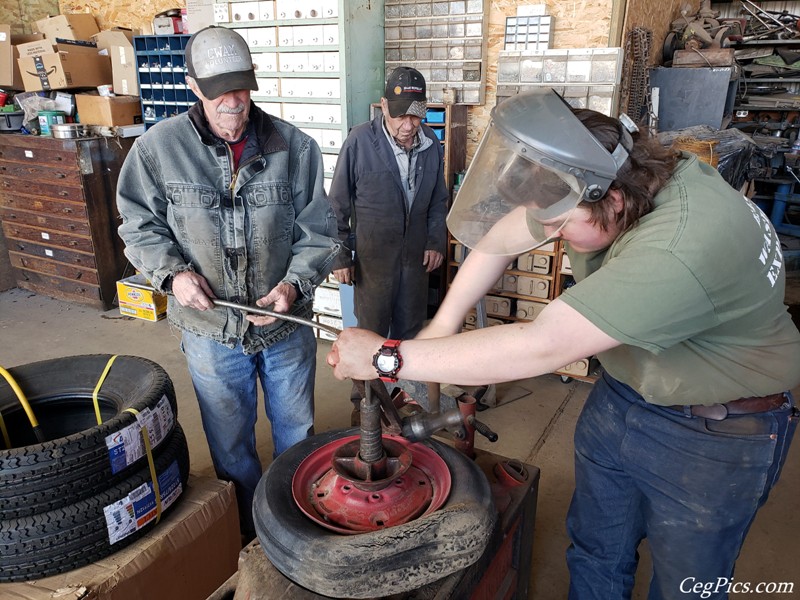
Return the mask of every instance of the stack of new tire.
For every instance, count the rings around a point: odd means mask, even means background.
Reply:
[[[68,571],[101,559],[131,543],[153,528],[185,490],[189,469],[188,446],[177,420],[177,408],[173,384],[164,369],[148,359],[132,356],[84,355],[43,361],[7,369],[5,380],[0,377],[0,413],[4,430],[0,440],[0,581],[24,581]],[[25,411],[15,384],[27,400],[30,409]],[[31,423],[37,421],[41,431],[37,437]]]

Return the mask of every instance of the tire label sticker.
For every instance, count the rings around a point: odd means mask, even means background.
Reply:
[[[134,533],[156,519],[157,515],[156,501],[152,483],[148,481],[130,492],[126,497],[104,508],[104,512],[109,539],[111,545]],[[173,461],[158,477],[162,511],[166,510],[182,493],[181,479],[177,461]]]
[[[146,408],[136,415],[137,422],[130,425],[106,437],[106,444],[108,451],[112,474],[116,474],[144,456],[146,452],[141,435],[141,429],[146,426],[150,440],[151,448],[155,448],[172,431],[174,424],[174,415],[166,395],[163,395],[154,409]]]

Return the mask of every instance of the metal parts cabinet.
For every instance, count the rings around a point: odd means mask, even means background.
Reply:
[[[147,129],[157,122],[187,111],[197,100],[197,96],[190,90],[186,81],[185,49],[191,35],[149,35],[134,37],[134,47],[137,64],[137,71],[144,122]]]
[[[87,304],[108,311],[114,304],[116,282],[123,274],[126,264],[122,242],[117,234],[118,220],[115,198],[119,170],[133,142],[132,138],[106,138],[60,139],[12,134],[0,136],[0,216],[10,259],[18,287],[60,299]]]

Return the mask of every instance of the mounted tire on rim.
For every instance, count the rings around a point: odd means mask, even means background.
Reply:
[[[278,456],[265,472],[257,486],[253,510],[256,532],[266,556],[279,571],[296,583],[316,593],[336,598],[370,598],[386,596],[418,588],[471,565],[482,555],[492,534],[496,519],[489,483],[477,465],[457,451],[432,439],[424,444],[445,461],[450,473],[451,491],[439,509],[409,522],[384,529],[351,535],[342,535],[318,525],[299,508],[292,495],[292,480],[298,468],[305,459],[331,442],[358,434],[358,429],[329,432],[306,439]]]

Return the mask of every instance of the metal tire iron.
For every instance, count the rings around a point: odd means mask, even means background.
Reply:
[[[469,441],[467,455],[472,452],[470,435],[476,430],[493,442],[499,438],[489,427],[475,419],[474,412],[462,414],[463,410],[454,409],[443,412],[438,411],[438,392],[436,396],[435,410],[427,414],[422,413],[402,418],[386,388],[378,379],[373,379],[367,387],[364,381],[356,381],[355,384],[362,397],[361,413],[363,422],[368,423],[366,437],[372,440],[376,435],[380,439],[381,430],[390,435],[401,435],[411,441],[420,441],[430,437],[439,430],[447,429],[459,443]],[[272,317],[325,331],[335,336],[341,332],[336,328],[308,319],[285,313],[281,313],[259,307],[244,305],[215,298],[211,300],[216,306],[238,310],[248,313]],[[375,452],[368,443],[365,449],[367,458],[373,461]]]

